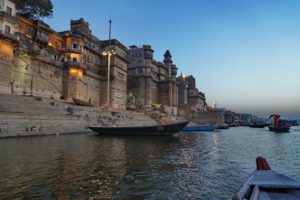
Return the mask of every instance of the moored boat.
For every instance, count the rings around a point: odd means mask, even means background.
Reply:
[[[264,200],[283,199],[287,200],[294,199],[300,199],[300,182],[282,174],[280,174],[272,170],[265,158],[261,157],[257,157],[256,162],[257,170],[254,171],[243,185],[239,191],[233,196],[232,200]]]
[[[112,135],[121,135],[125,136],[130,135],[137,135],[144,136],[148,135],[159,136],[165,136],[172,135],[177,132],[181,131],[189,122],[190,121],[181,121],[179,122],[171,123],[159,125],[147,126],[139,126],[119,127],[104,127],[90,126],[89,128],[94,131],[101,134]]]
[[[271,114],[269,118],[273,118],[274,120],[273,125],[271,125],[268,127],[270,131],[272,131],[278,133],[285,132],[289,132],[290,127],[285,122],[281,120],[280,119],[280,115],[276,114]]]
[[[216,125],[216,129],[229,129],[229,125],[227,123],[224,123]]]
[[[199,125],[191,126],[187,126],[182,129],[182,131],[196,131],[194,132],[201,131],[214,131],[215,129],[215,127],[213,125],[209,124],[205,125]]]
[[[268,127],[270,129],[268,130],[279,133],[289,132],[290,128],[291,127],[286,126],[282,126],[278,127],[271,125]]]
[[[251,128],[264,128],[265,126],[265,124],[253,123],[248,126]]]
[[[73,98],[73,100],[76,105],[84,106],[93,107],[94,105],[92,103],[81,100],[73,97],[72,100]]]

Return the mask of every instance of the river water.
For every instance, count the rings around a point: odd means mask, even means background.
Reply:
[[[271,167],[276,171],[300,180],[300,127],[293,127],[291,133],[277,134],[270,132],[266,129],[257,129],[245,127],[236,127],[226,130],[204,133],[180,133],[170,137],[120,137],[102,136],[95,134],[82,134],[36,137],[31,137],[0,139],[0,199],[206,199],[230,199],[255,168],[255,157],[261,155],[266,157]]]

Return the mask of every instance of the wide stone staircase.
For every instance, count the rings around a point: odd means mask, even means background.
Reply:
[[[158,124],[157,120],[142,112],[124,111],[112,111],[104,110],[100,108],[79,106],[60,100],[30,96],[25,96],[5,94],[0,94],[0,137],[26,136],[35,135],[63,134],[68,133],[75,133],[92,132],[87,126],[145,126]]]
[[[45,135],[52,134],[85,132],[89,132],[89,129],[86,128],[86,121],[79,116],[72,115],[64,104],[50,99],[49,100],[36,97],[0,94],[0,137],[15,136],[38,135]]]

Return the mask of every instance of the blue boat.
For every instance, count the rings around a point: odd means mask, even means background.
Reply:
[[[182,131],[214,131],[215,127],[213,125],[209,124],[207,125],[199,125],[191,126],[187,126],[182,129]]]

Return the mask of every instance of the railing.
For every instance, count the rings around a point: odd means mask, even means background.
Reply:
[[[75,53],[82,53],[82,49],[78,48],[67,47],[64,49],[68,52]]]
[[[0,36],[5,37],[7,39],[15,41],[19,41],[19,37],[14,34],[8,33],[3,30],[0,30]]]
[[[86,65],[83,64],[79,62],[75,62],[70,60],[68,60],[67,63],[68,66],[81,68],[82,69],[87,70],[87,69]]]
[[[11,20],[15,22],[17,22],[17,18],[16,18],[15,14],[13,14],[11,15],[3,11],[0,11],[0,16],[5,17],[6,17]]]

